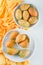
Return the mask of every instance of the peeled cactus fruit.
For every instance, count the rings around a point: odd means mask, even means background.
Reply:
[[[19,52],[19,56],[22,58],[27,57],[29,54],[30,53],[29,50],[22,50]]]
[[[19,51],[17,48],[7,48],[7,50],[6,50],[8,54],[13,55],[17,54]]]
[[[5,46],[10,48],[14,46],[16,43],[14,42],[16,41],[12,39],[8,41],[7,41],[5,45]]]

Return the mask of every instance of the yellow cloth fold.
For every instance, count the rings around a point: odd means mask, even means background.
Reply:
[[[28,61],[23,62],[19,63],[13,62],[7,59],[4,55],[2,51],[2,40],[6,32],[8,32],[8,31],[17,27],[18,27],[14,22],[12,15],[13,11],[13,10],[18,4],[22,2],[22,0],[0,0],[0,65],[27,65],[31,63]]]

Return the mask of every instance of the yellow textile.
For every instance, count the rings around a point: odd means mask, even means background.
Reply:
[[[19,63],[13,62],[7,59],[4,55],[2,51],[2,40],[6,32],[8,32],[8,31],[17,27],[18,27],[14,22],[12,15],[13,11],[13,10],[18,4],[22,2],[22,0],[0,0],[0,65],[27,65],[31,63],[28,61],[23,62]]]

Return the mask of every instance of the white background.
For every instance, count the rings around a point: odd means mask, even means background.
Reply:
[[[30,3],[35,5],[37,8],[39,12],[39,19],[38,24],[32,27],[32,29],[31,27],[29,31],[34,38],[36,42],[35,43],[35,50],[33,54],[29,60],[31,61],[31,65],[43,65],[43,0],[23,0],[27,3]]]

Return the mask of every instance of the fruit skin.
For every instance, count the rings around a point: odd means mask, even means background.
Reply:
[[[18,34],[17,38],[16,36],[16,41],[18,44],[26,39],[26,35],[24,34]]]
[[[16,41],[12,39],[8,41],[7,42],[5,45],[7,47],[12,48],[16,43],[14,42]]]
[[[29,40],[27,39],[26,38],[23,42],[19,43],[20,46],[24,48],[27,48],[29,45]]]
[[[22,4],[20,8],[22,11],[27,10],[30,6],[30,4]]]
[[[38,12],[37,11],[34,7],[30,7],[28,10],[31,16],[38,16]]]
[[[22,11],[19,9],[17,9],[15,13],[15,16],[17,20],[20,20],[22,17]]]
[[[19,56],[22,58],[27,57],[29,54],[30,53],[29,50],[22,50],[19,52]]]
[[[23,11],[23,18],[24,20],[28,20],[29,16],[29,15],[28,11]]]
[[[6,51],[8,54],[13,55],[17,54],[19,51],[17,48],[7,48]]]
[[[36,17],[31,17],[28,22],[32,25],[33,24],[37,23],[38,18]]]
[[[13,32],[9,35],[10,40],[11,39],[15,39],[16,37],[19,33],[20,32],[15,31]]]

